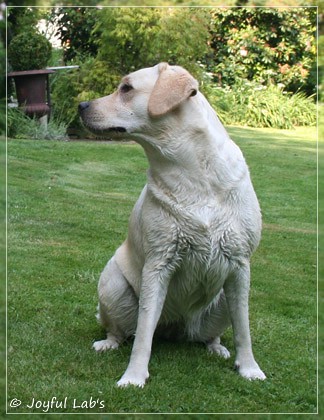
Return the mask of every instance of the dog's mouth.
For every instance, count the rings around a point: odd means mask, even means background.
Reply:
[[[127,133],[127,132],[126,128],[117,126],[117,127],[100,128],[96,128],[87,126],[87,127],[92,133],[103,136],[108,135],[119,138],[121,133]]]
[[[88,123],[82,119],[81,119],[86,129],[92,133],[101,136],[103,136],[108,134],[117,136],[122,133],[127,133],[127,129],[124,127],[118,126],[114,127],[100,128]]]
[[[126,128],[122,127],[111,127],[106,130],[104,131],[111,132],[123,133],[127,132]]]

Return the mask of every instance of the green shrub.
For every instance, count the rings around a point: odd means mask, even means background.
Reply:
[[[90,55],[85,59],[85,50],[80,48],[77,43],[73,41],[73,63],[81,65],[78,71],[55,75],[51,84],[52,88],[52,102],[63,116],[65,123],[75,127],[80,125],[77,107],[79,102],[110,94],[116,89],[122,76],[143,67],[155,65],[161,61],[166,61],[184,66],[199,78],[201,70],[197,62],[201,58],[207,53],[209,47],[207,43],[208,37],[209,14],[206,9],[202,10],[198,9],[122,8],[109,8],[93,11],[90,17],[89,12],[75,11],[67,13],[65,17],[88,19],[93,23],[95,12],[97,25],[90,36],[97,41],[98,53],[96,57]],[[74,21],[73,28],[77,27],[78,23]]]
[[[309,95],[315,93],[316,85],[316,8],[290,8],[286,9],[274,8],[246,8],[215,9],[211,10],[212,18],[211,29],[212,37],[211,46],[214,52],[207,60],[208,70],[213,73],[215,82],[222,86],[232,86],[240,79],[253,80],[261,84],[276,83],[283,83],[286,90],[294,92],[301,89]]]
[[[81,48],[78,40],[73,41],[73,62],[80,65],[80,70],[73,72],[59,73],[52,78],[52,102],[66,123],[75,127],[80,124],[77,108],[79,102],[110,94],[115,90],[122,76],[132,71],[164,61],[184,66],[199,80],[203,79],[202,90],[208,96],[226,124],[237,124],[261,127],[277,127],[284,128],[315,123],[315,104],[301,94],[292,95],[285,92],[294,87],[297,91],[311,92],[315,87],[311,77],[315,54],[314,31],[314,10],[292,8],[288,10],[264,8],[260,9],[237,8],[233,9],[183,8],[117,8],[93,9],[90,16],[88,11],[65,11],[71,19],[87,19],[92,24],[95,20],[96,24],[91,31],[87,27],[92,42],[97,46],[85,60],[86,49]],[[245,47],[249,53],[245,56],[240,53]],[[79,26],[76,20],[71,30]]]
[[[52,46],[45,36],[32,30],[21,33],[15,36],[11,41],[8,48],[8,58],[12,68],[16,71],[23,71],[27,70],[44,69],[51,58]]]
[[[210,36],[209,31],[210,16],[209,9],[201,8],[127,8],[109,8],[101,10],[98,16],[98,22],[94,31],[94,35],[99,31],[100,35],[98,39],[98,58],[107,64],[109,70],[117,71],[123,75],[140,68],[152,66],[162,61],[180,65],[186,68],[192,73],[197,76],[200,70],[197,61],[202,59],[210,51],[208,41]]]
[[[254,82],[245,80],[237,81],[234,86],[223,88],[217,86],[210,81],[210,75],[202,73],[201,89],[217,112],[223,123],[229,125],[244,125],[256,127],[267,127],[287,129],[297,126],[316,125],[316,106],[312,97],[306,97],[305,93],[299,92],[294,94],[284,91],[282,85],[274,85],[264,86]],[[68,126],[78,127],[81,125],[77,109],[79,102],[93,99],[97,97],[108,95],[115,90],[120,80],[118,72],[108,72],[105,62],[92,58],[82,65],[80,70],[58,74],[53,82],[52,101],[61,120]],[[65,92],[69,92],[68,97]]]
[[[51,99],[52,105],[58,115],[60,115],[60,120],[67,126],[73,126],[75,127],[79,125],[79,119],[77,111],[78,103],[78,95],[82,89],[80,81],[79,70],[70,70],[68,71],[57,71],[51,78]]]
[[[63,122],[59,121],[55,115],[50,119],[47,125],[43,124],[42,125],[38,119],[28,117],[24,112],[16,108],[8,108],[7,123],[8,137],[12,138],[23,139],[44,140],[42,139],[51,140],[67,140],[66,130],[67,128]]]
[[[82,101],[86,101],[110,94],[116,89],[120,81],[121,74],[116,71],[107,69],[107,63],[95,58],[89,57],[86,61],[82,62],[75,61],[80,65],[80,69],[58,72],[51,78],[51,93],[52,103],[56,113],[60,115],[60,121],[64,122],[67,126],[72,126],[76,128],[81,126],[78,110],[78,104]]]
[[[236,83],[233,87],[229,88],[212,87],[209,85],[206,89],[207,96],[223,123],[229,125],[243,125],[255,127],[267,127],[283,129],[290,129],[296,126],[312,126],[316,124],[316,106],[312,98],[307,97],[301,92],[294,94],[283,91],[281,86],[275,85],[270,85],[266,87],[249,81],[242,81]]]

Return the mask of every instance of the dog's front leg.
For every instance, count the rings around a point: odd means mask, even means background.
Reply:
[[[130,360],[129,364],[124,374],[117,384],[120,388],[129,385],[135,385],[140,387],[144,386],[146,381],[149,376],[148,367],[151,351],[152,342],[154,333],[162,311],[168,287],[170,277],[170,273],[168,269],[152,270],[144,266],[139,302],[139,309],[136,333]]]
[[[248,306],[250,279],[250,268],[248,263],[239,267],[226,281],[224,285],[224,289],[227,301],[233,328],[234,338],[234,342],[236,353],[235,366],[238,370],[239,374],[244,377],[251,380],[256,379],[264,380],[266,377],[258,365],[253,356],[249,324],[249,315]]]

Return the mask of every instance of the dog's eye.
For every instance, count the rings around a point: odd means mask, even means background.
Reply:
[[[133,87],[129,84],[122,84],[120,88],[120,90],[122,93],[126,93],[133,89]]]

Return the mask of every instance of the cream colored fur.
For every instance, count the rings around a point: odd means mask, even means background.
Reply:
[[[167,336],[205,342],[210,350],[225,358],[231,357],[228,351],[220,342],[220,337],[227,326],[233,326],[235,350],[235,366],[243,377],[250,379],[266,379],[253,356],[249,328],[248,301],[250,281],[250,256],[259,243],[261,232],[261,217],[258,203],[242,153],[230,138],[206,99],[198,90],[198,83],[187,71],[179,67],[162,63],[154,67],[140,70],[124,78],[118,90],[111,95],[80,105],[80,113],[85,125],[92,131],[135,140],[144,148],[149,162],[147,182],[130,216],[128,236],[105,267],[99,282],[99,319],[107,331],[107,339],[93,343],[95,350],[100,351],[117,348],[120,343],[135,333],[135,339],[129,365],[117,385],[124,386],[131,384],[143,387],[149,375],[148,370],[153,335],[156,331]]]

